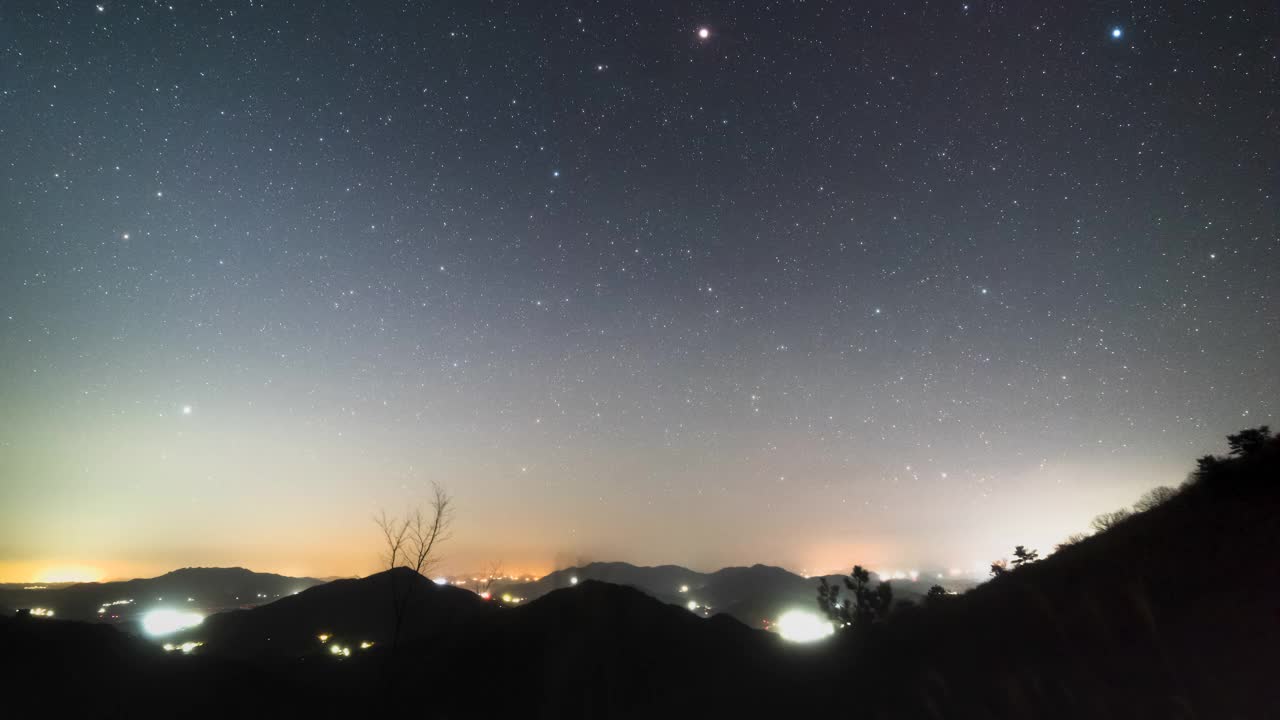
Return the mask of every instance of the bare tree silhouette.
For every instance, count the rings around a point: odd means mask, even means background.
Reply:
[[[1144,512],[1163,504],[1177,495],[1178,491],[1174,488],[1166,486],[1159,486],[1144,493],[1134,505],[1133,507],[1136,512]]]
[[[453,518],[452,499],[441,486],[432,482],[432,495],[425,508],[421,505],[411,506],[400,519],[389,515],[384,510],[373,519],[383,535],[384,550],[383,565],[388,571],[394,620],[392,642],[393,652],[398,645],[407,609],[417,586],[419,578],[396,572],[397,568],[407,568],[417,576],[425,576],[438,562],[438,546],[449,538]]]
[[[1129,509],[1120,509],[1115,511],[1101,514],[1094,518],[1091,522],[1091,527],[1098,532],[1103,532],[1117,525],[1127,519],[1133,514]]]
[[[1085,533],[1073,533],[1065,538],[1053,548],[1055,553],[1065,548],[1076,544],[1084,540],[1090,536]]]
[[[494,583],[502,577],[502,572],[503,564],[501,560],[489,562],[485,577],[480,582],[477,588],[477,593],[485,598],[490,598]]]

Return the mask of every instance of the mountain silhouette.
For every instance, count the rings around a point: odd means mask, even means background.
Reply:
[[[391,642],[394,632],[392,609],[392,582],[396,583],[396,591],[406,593],[407,601],[402,639],[413,640],[470,620],[476,616],[496,611],[493,606],[472,592],[447,585],[438,585],[407,568],[398,568],[357,579],[343,579],[316,586],[256,608],[217,614],[209,617],[199,626],[174,637],[176,642],[187,639],[204,641],[207,653],[241,657],[296,656],[325,652],[318,636],[324,633],[338,642],[358,646],[362,641],[382,645]]]
[[[78,583],[41,590],[26,590],[21,587],[0,588],[0,607],[10,613],[23,607],[45,607],[55,609],[56,617],[71,620],[112,620],[131,622],[141,613],[156,607],[173,607],[209,613],[231,608],[259,605],[322,583],[319,579],[254,572],[240,567],[228,568],[183,568],[152,578],[96,583]],[[98,612],[105,604],[131,599],[127,604],[108,605],[105,613]]]
[[[744,567],[727,567],[708,574],[676,565],[638,566],[623,562],[596,562],[584,566],[562,569],[533,582],[494,585],[500,591],[527,599],[534,599],[559,588],[571,587],[574,577],[580,582],[594,580],[633,587],[663,602],[683,606],[692,601],[703,615],[724,613],[751,627],[760,628],[766,620],[771,622],[784,612],[793,609],[816,610],[815,597],[816,577],[806,578],[782,568],[760,564]],[[921,600],[931,582],[896,580],[892,582],[898,599]],[[952,588],[963,589],[973,585],[967,581],[948,579],[944,583]],[[837,580],[836,576],[828,576],[828,580]]]
[[[775,634],[749,628],[726,614],[703,619],[680,606],[663,603],[637,588],[581,579],[576,586],[558,589],[525,605],[507,608],[413,648],[409,677],[433,677],[457,692],[437,699],[443,716],[465,715],[474,697],[496,683],[503,689],[500,696],[487,695],[486,712],[518,713],[540,717],[687,717],[704,712],[716,717],[732,711],[750,716],[786,697],[781,688],[795,684],[796,670],[818,662],[816,658],[786,663],[789,650]],[[823,655],[822,648],[808,648],[808,656]]]

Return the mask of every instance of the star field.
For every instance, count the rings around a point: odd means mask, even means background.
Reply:
[[[548,569],[568,557],[711,566],[768,562],[797,569],[976,566],[1019,543],[1045,548],[1156,484],[1174,484],[1223,434],[1280,418],[1280,245],[1277,11],[1271,3],[601,2],[124,2],[20,2],[0,32],[0,425],[1,524],[0,579],[27,579],[49,564],[90,563],[113,575],[192,564],[233,564],[322,575],[370,570],[371,516],[440,481],[458,498],[459,520],[445,565],[462,572],[499,557],[511,568]]]

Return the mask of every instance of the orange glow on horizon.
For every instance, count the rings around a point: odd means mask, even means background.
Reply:
[[[36,582],[49,583],[80,582],[98,582],[103,576],[103,572],[98,568],[85,565],[59,565],[40,570],[35,578]]]

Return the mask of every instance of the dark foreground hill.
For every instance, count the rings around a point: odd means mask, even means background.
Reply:
[[[1007,573],[962,596],[946,598],[919,612],[898,613],[884,626],[845,643],[842,665],[850,669],[839,681],[872,716],[902,718],[976,717],[993,718],[1280,718],[1280,683],[1276,679],[1280,626],[1280,439],[1270,439],[1230,458],[1205,458],[1185,488],[1166,502],[1063,549],[1044,560]]]
[[[28,691],[14,708],[45,710],[54,706],[61,714],[90,713],[99,718],[174,715],[209,717],[362,717],[391,711],[425,717],[513,716],[547,718],[678,717],[729,712],[750,717],[753,709],[792,707],[790,692],[804,685],[804,669],[824,667],[830,648],[788,648],[773,634],[748,628],[724,615],[706,619],[631,588],[589,580],[518,607],[498,608],[465,591],[421,580],[398,650],[390,649],[386,609],[390,573],[328,584],[263,607],[211,617],[188,634],[170,637],[173,645],[187,639],[204,643],[193,653],[161,652],[151,643],[106,625],[27,618],[0,619],[0,643],[14,656],[31,658],[8,678]],[[335,643],[354,651],[348,656],[326,652]],[[369,650],[360,650],[357,638],[379,638]],[[332,636],[323,644],[316,637],[320,629]]]
[[[261,607],[212,615],[199,626],[174,637],[173,642],[188,640],[204,642],[203,652],[226,657],[250,658],[299,657],[324,652],[326,643],[321,643],[317,636],[326,635],[343,644],[358,647],[364,641],[378,646],[388,644],[394,637],[393,591],[405,600],[400,638],[408,643],[470,622],[499,610],[470,591],[446,585],[438,585],[406,568],[397,568],[360,579],[343,579],[320,585]]]
[[[408,676],[437,678],[444,686],[476,690],[438,699],[440,709],[463,716],[487,686],[500,690],[501,696],[489,696],[485,707],[496,716],[511,714],[535,717],[631,717],[750,716],[766,708],[786,709],[803,668],[820,665],[827,649],[786,647],[778,636],[749,628],[724,614],[704,619],[678,606],[664,604],[634,588],[584,580],[575,587],[557,590],[525,606],[506,609],[476,624],[436,638],[414,650]]]

